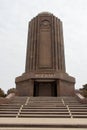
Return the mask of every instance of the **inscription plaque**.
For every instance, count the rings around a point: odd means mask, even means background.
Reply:
[[[38,78],[38,77],[45,78],[55,78],[55,74],[35,74],[35,77]]]

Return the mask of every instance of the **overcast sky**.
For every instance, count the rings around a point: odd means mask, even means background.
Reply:
[[[83,84],[87,83],[87,0],[0,0],[0,88],[2,88],[5,92],[10,88],[15,87],[15,77],[19,76],[23,73],[24,73],[25,68],[26,48],[27,44],[27,40],[28,22],[35,16],[39,13],[44,11],[48,12],[47,11],[52,13],[59,18],[60,18],[63,23],[64,42],[65,50],[66,69],[68,74],[71,75],[76,78],[76,88],[80,88]]]

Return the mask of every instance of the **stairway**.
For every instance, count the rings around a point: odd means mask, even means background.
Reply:
[[[11,104],[1,104],[0,107],[0,117],[8,117],[25,118],[87,118],[87,104],[83,104],[79,103],[77,99],[74,97],[16,97],[9,103]]]
[[[31,98],[30,98],[26,105],[23,106],[23,109],[22,109],[20,114],[19,117],[34,117],[35,119],[35,117],[39,118],[37,117],[46,118],[50,118],[48,117],[57,118],[63,117],[67,118],[70,117],[70,116],[66,107],[62,102],[61,98],[53,97],[54,98],[50,97],[33,97]]]
[[[15,96],[10,103],[6,104],[1,104],[0,107],[0,130],[39,130],[74,130],[78,128],[80,130],[85,130],[86,127],[87,129],[87,104],[82,104],[75,98],[77,97],[19,97]]]

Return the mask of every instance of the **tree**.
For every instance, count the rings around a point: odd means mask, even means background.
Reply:
[[[0,88],[0,97],[5,97],[5,95],[4,91]]]
[[[10,88],[9,90],[8,88],[7,95],[11,93],[16,93],[16,88]]]
[[[87,84],[85,84],[84,86],[83,84],[83,89],[87,90]]]
[[[85,98],[86,96],[87,98],[87,84],[85,84],[84,83],[83,88],[80,89],[80,90]]]

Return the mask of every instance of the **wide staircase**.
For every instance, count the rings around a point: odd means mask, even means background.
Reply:
[[[87,104],[82,104],[79,102],[78,101],[75,97],[16,97],[8,104],[1,104],[0,107],[0,117],[17,117],[15,118],[26,117],[24,118],[31,117],[37,118],[41,117],[44,118],[48,117],[53,118],[87,118]]]
[[[77,97],[17,97],[17,96],[13,98],[13,99],[10,103],[6,104],[1,104],[0,107],[0,122],[3,119],[7,120],[6,119],[10,120],[10,118],[14,122],[18,120],[18,126],[17,125],[17,121],[16,124],[12,123],[13,124],[5,123],[6,122],[0,124],[0,128],[4,127],[3,128],[3,130],[5,130],[4,126],[8,127],[5,129],[11,129],[16,128],[16,126],[21,129],[25,126],[26,129],[30,128],[34,130],[35,129],[40,127],[41,129],[41,124],[43,129],[45,125],[47,129],[48,128],[62,128],[63,130],[64,123],[63,125],[58,125],[58,121],[56,125],[50,126],[53,124],[50,124],[51,120],[52,122],[63,119],[62,121],[64,120],[69,122],[69,119],[73,119],[74,122],[74,119],[86,119],[87,117],[87,104],[82,104],[75,98]],[[36,122],[39,121],[39,123],[38,125],[34,123],[33,123],[33,126],[32,123],[30,125],[30,121],[32,120],[34,121],[36,118]],[[80,130],[81,128],[87,128],[87,125],[83,125],[79,124],[78,129],[80,126]],[[48,124],[43,125],[43,119],[45,123],[46,119],[48,122]],[[64,128],[68,128],[69,127],[68,124]],[[25,119],[27,123],[24,124],[24,121]],[[42,125],[40,122],[42,119]],[[71,127],[72,125],[72,120],[71,122]],[[19,122],[20,119],[21,122]],[[50,122],[49,121],[50,119]],[[76,125],[75,126],[76,128]],[[83,126],[85,127],[82,127]]]

